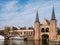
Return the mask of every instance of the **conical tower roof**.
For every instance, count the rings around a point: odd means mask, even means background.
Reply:
[[[38,10],[37,10],[35,22],[39,22]]]
[[[52,15],[51,20],[56,20],[54,8],[54,6],[52,10]]]

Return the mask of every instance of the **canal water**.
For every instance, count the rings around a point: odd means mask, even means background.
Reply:
[[[52,42],[40,41],[29,41],[17,40],[4,40],[6,41],[0,40],[0,45],[60,45],[60,44]]]

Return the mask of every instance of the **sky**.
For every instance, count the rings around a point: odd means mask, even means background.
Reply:
[[[0,0],[0,30],[5,29],[3,28],[9,26],[13,27],[11,26],[20,27],[26,26],[27,27],[34,26],[34,23],[37,10],[38,10],[39,17],[40,23],[42,23],[44,19],[44,17],[49,20],[51,19],[52,11],[53,6],[54,4],[55,14],[57,21],[57,26],[60,26],[60,1],[58,0],[52,0],[54,1],[50,0]]]

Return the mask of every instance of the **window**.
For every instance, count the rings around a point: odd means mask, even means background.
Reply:
[[[32,35],[32,32],[30,32],[30,35]]]
[[[15,34],[18,34],[18,32],[15,32]]]
[[[41,32],[44,32],[44,28],[43,29],[42,27]]]
[[[27,30],[26,35],[28,35],[28,31]]]
[[[26,34],[26,32],[23,33]]]
[[[49,28],[46,28],[46,32],[49,32]]]
[[[32,34],[32,32],[27,32],[28,36],[31,36]]]
[[[22,35],[22,32],[19,33]]]

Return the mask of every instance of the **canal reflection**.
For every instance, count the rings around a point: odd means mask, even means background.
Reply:
[[[5,41],[0,41],[0,45],[60,45],[60,44],[56,44],[53,42],[48,42],[44,41],[46,42],[42,41],[29,41],[17,40],[7,40]]]

